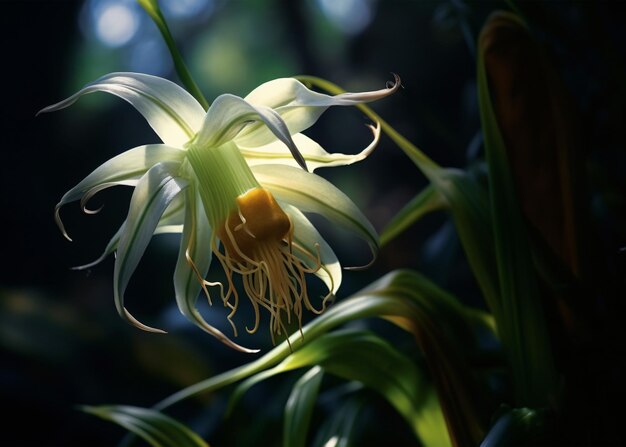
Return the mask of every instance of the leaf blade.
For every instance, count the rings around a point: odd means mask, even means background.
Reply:
[[[139,407],[125,406],[85,406],[80,408],[85,412],[117,424],[137,435],[154,447],[210,447],[207,443],[195,433],[183,424],[172,418],[156,411]]]

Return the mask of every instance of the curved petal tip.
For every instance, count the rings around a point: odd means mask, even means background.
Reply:
[[[153,333],[166,334],[167,332],[163,330],[146,325],[137,320],[125,307],[123,307],[121,316],[127,321],[134,326],[145,331]]]
[[[252,354],[260,352],[260,349],[255,349],[247,348],[236,343],[229,338],[223,333],[218,329],[207,323],[197,310],[194,309],[191,314],[190,317],[196,325],[208,333],[216,338],[227,346],[240,352]]]
[[[369,245],[372,253],[372,258],[367,264],[360,266],[354,266],[344,267],[344,270],[355,271],[365,270],[366,269],[370,267],[376,262],[378,255],[378,246],[370,243]]]
[[[55,208],[55,221],[61,232],[66,239],[71,242],[72,240],[69,236],[60,217],[60,210],[61,204],[57,204]]]
[[[402,84],[401,79],[399,75],[391,71],[391,75],[395,78],[394,79],[393,81],[387,81],[386,87],[393,92],[397,91],[400,88],[405,88]]]

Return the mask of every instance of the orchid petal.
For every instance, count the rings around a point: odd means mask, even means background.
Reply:
[[[244,128],[254,122],[261,122],[261,126],[271,134],[274,142],[276,138],[286,145],[293,157],[302,168],[306,170],[306,163],[292,139],[289,130],[278,113],[268,107],[255,107],[239,97],[229,94],[219,96],[213,103],[208,111],[201,129],[198,133],[195,143],[201,146],[216,147],[234,139]]]
[[[179,233],[182,233],[182,229],[184,222],[184,218],[185,204],[184,195],[177,195],[169,204],[161,217],[155,230],[154,234]]]
[[[134,191],[132,196],[128,215],[118,245],[114,271],[114,297],[117,310],[121,316],[132,324],[144,330],[152,332],[163,332],[162,330],[150,327],[141,323],[132,316],[124,306],[124,293],[130,278],[146,248],[162,215],[167,207],[172,201],[187,185],[186,181],[172,176],[178,169],[177,163],[158,163],[153,167],[142,177]]]
[[[391,87],[375,91],[356,93],[348,92],[333,96],[327,95],[310,90],[297,80],[292,78],[282,78],[267,82],[258,87],[245,97],[246,101],[255,106],[262,106],[274,109],[283,119],[292,135],[301,132],[314,124],[325,110],[332,106],[351,106],[380,99],[394,93],[401,85],[399,77],[394,74],[394,83]],[[246,147],[260,146],[272,142],[274,138],[267,130],[257,124],[247,127],[236,139],[237,144]]]
[[[212,256],[210,247],[211,237],[211,229],[202,205],[202,202],[195,188],[188,187],[184,194],[186,200],[184,229],[174,276],[174,284],[177,304],[181,313],[206,332],[215,337],[230,347],[243,352],[252,353],[258,352],[258,350],[248,349],[233,342],[218,329],[207,323],[197,309],[196,304],[200,292],[203,287],[202,283],[208,272]]]
[[[180,147],[192,138],[196,131],[200,128],[205,112],[201,105],[185,90],[176,84],[165,79],[149,75],[137,73],[110,73],[88,84],[75,94],[60,102],[42,109],[39,113],[56,111],[70,106],[83,95],[99,91],[110,93],[123,99],[135,107],[145,118],[164,143]]]
[[[108,256],[116,250],[118,246],[121,237],[125,230],[125,222],[124,222],[108,243],[103,252],[97,259],[87,264],[82,265],[71,268],[74,270],[84,270],[89,269],[95,266],[104,260]]]
[[[317,142],[303,134],[299,133],[292,136],[293,140],[305,159],[308,167],[311,172],[320,167],[331,167],[349,165],[362,160],[369,156],[376,147],[379,141],[381,130],[380,124],[378,122],[376,127],[372,126],[367,126],[372,130],[374,137],[373,141],[364,149],[357,154],[329,153],[322,148]],[[261,164],[282,164],[297,167],[298,165],[290,154],[286,152],[283,143],[275,142],[259,147],[240,147],[240,150],[250,166],[255,166]]]
[[[322,267],[315,273],[326,285],[330,293],[335,294],[338,290],[342,280],[342,275],[341,266],[335,254],[330,246],[323,238],[304,214],[295,207],[285,203],[281,203],[281,207],[289,216],[294,228],[294,243],[305,249],[316,257],[319,249],[319,256]],[[315,267],[316,262],[306,256],[298,256],[309,267]],[[294,253],[298,253],[297,249]]]
[[[55,208],[55,218],[58,225],[65,237],[70,240],[60,218],[60,208],[70,202],[81,199],[81,206],[85,209],[85,203],[99,191],[115,185],[129,185],[134,186],[138,180],[149,169],[158,162],[181,162],[185,156],[185,151],[172,147],[160,144],[155,145],[146,145],[133,148],[109,160],[100,166],[74,187],[65,194]]]
[[[378,251],[378,236],[372,225],[355,204],[341,191],[329,182],[321,177],[290,166],[280,165],[259,165],[251,168],[256,178],[262,186],[272,192],[277,199],[295,206],[305,212],[314,212],[322,215],[330,221],[355,233],[367,241],[374,255]]]
[[[183,220],[184,202],[180,199],[181,195],[177,195],[168,206],[161,218],[154,232],[154,235],[170,233],[182,233],[183,229]],[[125,228],[125,221],[110,240],[102,254],[95,260],[87,264],[78,266],[71,268],[74,270],[85,270],[93,267],[102,262],[105,258],[116,250],[121,236]]]

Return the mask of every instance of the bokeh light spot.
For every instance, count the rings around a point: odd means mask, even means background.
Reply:
[[[326,17],[341,29],[345,34],[357,34],[365,29],[373,19],[373,9],[371,0],[318,0],[319,5]]]
[[[112,3],[103,7],[100,13],[96,19],[96,34],[99,40],[107,46],[116,47],[122,46],[131,40],[138,30],[139,21],[136,12],[129,7],[125,5],[117,3]]]

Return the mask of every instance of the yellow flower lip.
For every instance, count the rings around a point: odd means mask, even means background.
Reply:
[[[258,246],[268,242],[280,242],[287,236],[291,226],[289,218],[268,190],[261,188],[253,188],[238,197],[236,201],[238,209],[231,212],[226,222],[217,232],[228,253],[237,260],[241,262],[242,258],[238,251],[250,258],[255,258],[255,250]],[[226,227],[230,230],[228,233]]]

